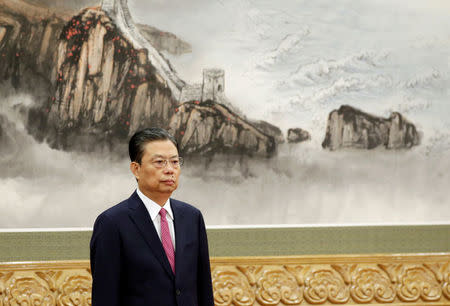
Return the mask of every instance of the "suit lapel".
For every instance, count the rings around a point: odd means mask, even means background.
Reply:
[[[174,219],[175,239],[176,242],[175,247],[175,272],[180,271],[181,264],[182,260],[182,250],[183,250],[187,240],[185,236],[189,233],[189,229],[185,221],[183,210],[177,204],[176,200],[171,199],[170,202],[172,211],[174,215]]]
[[[155,256],[159,261],[169,275],[173,278],[174,276],[173,271],[172,271],[168,260],[159,237],[154,226],[147,209],[142,201],[139,197],[135,191],[129,199],[130,203],[129,207],[130,209],[129,215],[132,220],[137,227],[142,236],[153,252]]]

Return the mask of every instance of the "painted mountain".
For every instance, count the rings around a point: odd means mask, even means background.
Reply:
[[[450,215],[447,196],[450,162],[449,102],[450,68],[448,55],[450,27],[444,12],[448,4],[415,1],[395,4],[388,1],[344,1],[339,7],[331,1],[226,1],[133,1],[119,0],[78,2],[43,0],[14,1],[0,0],[0,190],[5,196],[0,202],[0,224],[6,227],[48,227],[89,226],[100,211],[127,196],[135,187],[125,159],[127,139],[137,130],[152,124],[168,128],[179,140],[181,153],[188,158],[181,187],[175,196],[194,203],[204,211],[208,224],[341,223],[409,223],[446,221]]]

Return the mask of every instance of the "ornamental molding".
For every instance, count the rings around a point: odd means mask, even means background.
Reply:
[[[219,306],[232,305],[240,306],[259,305],[399,305],[450,305],[450,253],[431,254],[346,255],[295,256],[273,257],[211,257],[211,268],[215,305]],[[89,261],[79,261],[28,262],[12,263],[0,263],[0,306],[25,305],[91,305],[91,284],[92,280],[89,267]]]

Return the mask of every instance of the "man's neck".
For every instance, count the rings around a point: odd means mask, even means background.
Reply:
[[[164,206],[168,199],[169,199],[171,194],[161,193],[152,193],[145,191],[140,188],[138,189],[147,197],[162,207]]]

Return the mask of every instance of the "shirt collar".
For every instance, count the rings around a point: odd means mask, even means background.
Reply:
[[[152,221],[155,220],[161,209],[161,206],[146,196],[137,188],[136,191],[138,195],[143,202],[149,213]],[[173,214],[170,203],[170,197],[163,206],[167,213],[172,220],[174,220]]]

